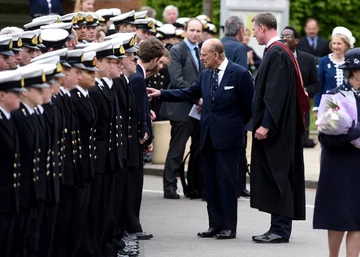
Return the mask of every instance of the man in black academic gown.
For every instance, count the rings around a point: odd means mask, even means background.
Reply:
[[[262,235],[253,237],[253,241],[261,243],[279,243],[288,242],[291,234],[292,220],[305,220],[305,193],[304,174],[303,151],[301,143],[302,134],[304,130],[304,114],[309,108],[308,99],[303,87],[300,70],[294,54],[290,49],[280,42],[276,31],[278,22],[272,13],[260,13],[254,17],[253,22],[254,35],[260,45],[266,45],[264,58],[259,70],[255,85],[255,92],[253,103],[253,133],[251,165],[251,207],[271,214],[271,228]]]
[[[317,72],[316,61],[315,57],[309,54],[302,51],[297,50],[296,48],[299,41],[298,39],[299,37],[297,32],[294,28],[287,26],[289,27],[285,27],[281,34],[281,37],[284,42],[290,49],[295,55],[299,64],[300,69],[305,89],[310,97],[313,97],[320,89],[320,85]],[[308,148],[312,148],[316,145],[313,140],[309,138],[309,134],[310,116],[308,111],[305,116],[306,130],[303,137],[302,143],[304,147]]]
[[[13,119],[11,115],[11,112],[19,108],[20,103],[18,90],[26,90],[21,86],[22,74],[18,71],[13,71],[7,72],[7,71],[0,72],[0,146],[0,177],[1,175],[0,189],[0,256],[5,257],[15,256],[10,253],[13,238],[12,234],[15,226],[15,220],[16,216],[19,211],[20,187],[19,189],[20,183],[19,148],[18,136]]]

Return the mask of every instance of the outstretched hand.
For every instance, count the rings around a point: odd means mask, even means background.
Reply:
[[[154,88],[146,88],[147,90],[148,97],[152,98],[153,97],[159,97],[161,95],[161,91]]]

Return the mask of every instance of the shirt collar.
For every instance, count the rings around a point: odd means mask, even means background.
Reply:
[[[35,112],[33,108],[29,107],[26,103],[22,102],[25,107],[28,111],[31,116],[34,112]]]
[[[103,83],[99,78],[95,77],[95,81],[99,84],[100,87],[104,87],[104,84]]]
[[[63,94],[68,94],[66,95],[71,96],[70,92],[62,86],[60,86],[60,90],[61,90]]]
[[[0,106],[0,110],[5,116],[8,120],[9,120],[11,116],[10,112],[6,111],[2,106]]]
[[[306,37],[309,42],[316,42],[318,38],[318,36],[313,37],[315,38],[311,38],[307,36]]]
[[[88,95],[88,91],[83,89],[83,88],[79,86],[75,87],[81,92],[84,97],[87,97]]]
[[[144,77],[146,80],[146,71],[144,67],[142,65],[138,64],[142,69],[143,71]]]
[[[123,75],[127,83],[128,84],[129,84],[129,80],[127,76],[124,74]]]
[[[35,107],[39,110],[40,114],[43,114],[44,113],[44,109],[42,105],[38,105]]]
[[[227,58],[225,58],[223,62],[222,62],[218,68],[219,71],[225,71],[226,67],[227,67],[228,63],[229,62]]]
[[[103,79],[111,90],[113,83],[113,81],[107,77],[103,77],[102,79]]]
[[[276,41],[279,41],[280,39],[280,37],[278,36],[276,36],[274,37],[268,41],[268,43],[266,45],[267,48],[273,43]]]
[[[197,42],[196,44],[191,43],[186,37],[184,40],[184,41],[190,50],[192,50],[196,47],[198,47],[198,46]]]

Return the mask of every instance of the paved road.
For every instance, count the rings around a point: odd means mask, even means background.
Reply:
[[[145,176],[145,180],[142,209],[141,218],[144,231],[153,233],[155,237],[151,240],[143,242],[143,249],[142,256],[147,257],[231,257],[235,256],[244,257],[314,257],[327,256],[327,240],[325,231],[312,230],[313,203],[314,205],[315,190],[307,190],[307,221],[295,222],[292,235],[292,241],[288,244],[266,245],[260,244],[256,244],[251,241],[251,236],[263,233],[269,228],[269,215],[260,212],[249,207],[249,201],[245,199],[239,199],[239,205],[238,228],[237,238],[233,240],[200,239],[196,237],[197,232],[202,231],[208,228],[206,208],[206,203],[199,200],[191,200],[184,198],[177,200],[171,200],[163,199],[161,190],[162,186],[161,178],[153,176]],[[344,256],[344,249],[342,249],[342,256]]]

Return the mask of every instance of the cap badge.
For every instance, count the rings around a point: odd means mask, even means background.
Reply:
[[[39,35],[38,38],[38,42],[41,43],[43,42],[41,35]]]
[[[133,36],[130,42],[130,47],[134,46],[136,38],[135,40],[135,36],[134,38]]]
[[[31,40],[31,44],[33,45],[37,45],[38,44],[38,40],[36,34]]]
[[[360,59],[354,58],[353,62],[356,64],[359,64],[360,61],[358,60]]]
[[[84,62],[84,54],[82,54],[80,58],[80,62]]]
[[[62,67],[60,62],[57,63],[56,72],[58,73],[62,72]]]
[[[41,75],[41,78],[43,83],[46,82],[46,77],[44,71]]]
[[[84,18],[82,14],[78,13],[76,17],[78,21],[80,21],[84,20]]]
[[[21,87],[24,87],[25,85],[25,83],[24,78],[21,78],[20,83],[21,83]]]
[[[12,50],[13,46],[13,41],[11,39],[9,45],[9,50]]]
[[[19,36],[17,43],[17,47],[19,48],[22,47],[22,43],[23,45],[22,40]]]
[[[97,66],[98,62],[97,57],[94,57],[93,61],[92,59],[92,66],[95,66],[93,67]]]
[[[154,23],[151,21],[149,22],[148,22],[147,26],[151,28],[154,27]]]
[[[61,23],[61,21],[58,17],[57,20],[56,19],[55,23]]]
[[[73,24],[77,24],[78,20],[76,17],[73,17],[71,21],[72,23]]]
[[[125,54],[125,50],[123,46],[120,46],[120,47],[119,51],[121,55]]]
[[[94,22],[94,17],[93,17],[90,15],[88,15],[85,20],[86,20],[87,24],[88,23]]]

